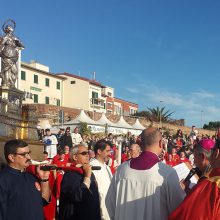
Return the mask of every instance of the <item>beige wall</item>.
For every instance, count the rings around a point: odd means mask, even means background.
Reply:
[[[59,98],[61,107],[62,105],[62,79],[59,78],[50,74],[44,73],[41,71],[36,70],[38,69],[31,69],[27,67],[26,68],[26,64],[21,66],[21,70],[19,73],[18,80],[19,80],[18,85],[18,89],[19,89],[23,91],[38,95],[38,103],[43,104],[45,104],[45,96],[49,97],[49,104],[52,105],[57,105],[57,101]],[[32,99],[28,98],[27,97],[25,101],[22,102],[25,104],[30,104],[34,103],[34,97],[32,97]],[[25,71],[26,79],[24,80],[21,79],[21,71],[24,71]],[[34,75],[38,75],[38,84],[34,83]],[[49,87],[45,85],[45,79],[48,78],[49,80]],[[57,89],[57,81],[61,82],[60,83],[60,89]]]
[[[87,110],[89,110],[89,83],[90,82],[75,78],[66,75],[62,75],[67,78],[64,82],[63,80],[63,106],[71,108],[77,108]],[[75,81],[75,83],[71,85],[71,81]]]

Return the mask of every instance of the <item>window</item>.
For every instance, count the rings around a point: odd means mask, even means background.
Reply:
[[[77,82],[75,81],[71,81],[71,84],[75,84]]]
[[[61,100],[57,99],[57,106],[60,106],[60,101]]]
[[[60,83],[61,82],[57,81],[56,87],[59,91],[60,89]]]
[[[46,96],[45,99],[45,104],[49,104],[49,97]]]
[[[115,106],[115,113],[119,115],[122,114],[122,108],[119,106]]]
[[[112,108],[112,102],[107,102],[107,106],[108,108]]]
[[[107,93],[108,96],[112,96],[112,93],[110,92]]]
[[[21,71],[21,80],[26,80],[26,72],[25,71]]]
[[[98,105],[98,93],[93,91],[92,94],[92,104],[94,104]]]
[[[49,78],[45,78],[45,86],[49,87]]]
[[[38,84],[38,75],[34,75],[34,83]]]
[[[36,94],[34,94],[34,103],[38,103],[38,95]]]

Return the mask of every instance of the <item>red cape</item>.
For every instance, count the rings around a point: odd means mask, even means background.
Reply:
[[[172,212],[168,219],[171,220],[219,220],[220,218],[220,169],[218,168],[219,169],[214,169],[209,173],[205,176],[208,178],[204,178],[200,181],[198,183],[191,191],[177,209]]]

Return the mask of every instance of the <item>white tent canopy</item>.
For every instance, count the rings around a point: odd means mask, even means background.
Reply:
[[[132,126],[134,129],[143,130],[146,128],[140,123],[139,119],[136,119],[136,121]]]
[[[109,120],[107,118],[103,112],[102,115],[100,119],[95,122],[98,124],[103,125],[107,124],[109,126],[115,126],[115,124]]]
[[[118,122],[117,122],[112,126],[117,127],[130,129],[132,129],[134,128],[125,121],[123,116],[121,116]]]
[[[80,114],[74,119],[68,122],[64,123],[64,125],[69,125],[80,124],[82,122],[89,124],[95,125],[98,124],[87,115],[86,114],[84,111],[85,110],[81,110]]]

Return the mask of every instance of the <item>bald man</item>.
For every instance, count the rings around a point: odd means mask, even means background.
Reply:
[[[141,135],[142,147],[142,152],[139,157],[134,158],[129,161],[125,162],[120,166],[118,168],[111,182],[106,198],[106,206],[108,210],[110,218],[116,220],[150,219],[159,220],[165,220],[168,216],[181,202],[185,196],[185,192],[180,187],[179,180],[176,171],[159,160],[159,156],[162,152],[162,135],[157,129],[149,128],[143,131]]]
[[[138,144],[132,144],[130,148],[130,150],[131,158],[135,158],[139,156],[140,154],[140,150],[141,152],[140,147]]]

